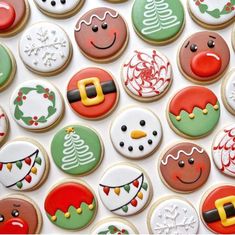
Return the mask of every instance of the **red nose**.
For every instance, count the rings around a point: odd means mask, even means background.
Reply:
[[[0,19],[1,17],[0,24],[0,30],[8,29],[14,22],[15,20],[15,11],[13,7],[9,4],[3,1],[4,2],[0,2]]]
[[[10,219],[5,222],[4,221],[2,225],[0,225],[0,234],[28,234],[29,230],[28,225],[26,222],[19,218],[13,218],[15,219]]]
[[[198,76],[203,77],[209,77],[215,75],[220,71],[222,63],[221,59],[219,55],[213,52],[207,51],[203,51],[194,56],[191,62],[191,68],[193,72],[194,73]]]

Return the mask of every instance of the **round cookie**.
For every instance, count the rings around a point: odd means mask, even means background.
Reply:
[[[97,200],[95,195],[88,185],[83,182],[76,180],[68,180],[61,183],[54,187],[48,194],[45,200],[44,204],[44,208],[49,219],[53,224],[61,228],[68,230],[79,230],[83,229],[89,225],[94,219],[96,215],[97,209]]]
[[[0,91],[4,90],[11,82],[15,76],[16,70],[16,62],[14,57],[11,51],[4,45],[0,43]]]
[[[29,4],[27,0],[1,0],[0,5],[0,19],[1,17],[0,26],[0,37],[5,37],[12,36],[16,34],[23,29],[27,22],[30,14],[30,8]]]
[[[68,84],[67,89],[67,98],[70,105],[73,110],[80,116],[87,119],[100,119],[105,117],[109,115],[115,108],[118,102],[119,98],[119,91],[118,86],[111,74],[104,70],[100,68],[94,67],[90,67],[81,70],[72,77]]]
[[[161,141],[163,133],[161,123],[159,119],[153,112],[148,109],[135,106],[137,107],[133,107],[127,108],[120,112],[113,121],[110,130],[110,135],[112,143],[117,152],[118,152],[125,157],[132,159],[138,159],[142,158],[147,157],[154,153],[159,145]]]
[[[49,16],[57,18],[67,18],[75,14],[79,11],[83,4],[84,4],[85,0],[34,0],[35,3],[37,7],[38,7],[40,11]]]
[[[132,9],[132,22],[135,30],[138,35],[144,40],[150,43],[157,44],[167,44],[177,39],[183,30],[185,22],[185,15],[183,6],[180,0],[173,0],[175,1],[167,0],[135,0]]]
[[[42,223],[42,216],[40,211],[38,207],[34,201],[25,196],[17,195],[6,195],[8,196],[0,199],[0,209],[1,207],[0,216],[0,234],[39,234],[41,229]]]
[[[201,200],[200,211],[201,218],[205,226],[212,232],[216,234],[234,234],[235,228],[235,212],[234,207],[235,201],[234,203],[235,197],[235,186],[226,184],[224,185],[219,185],[214,187],[206,192]]]
[[[81,125],[71,125],[63,128],[57,132],[53,138],[51,145],[51,154],[55,163],[60,169],[66,173],[79,176],[88,174],[94,171],[98,167],[102,160],[104,151],[102,142],[101,138],[96,131],[87,126]]]
[[[20,40],[19,45],[19,53],[22,60],[26,67],[33,72],[40,75],[45,76],[51,76],[56,75],[63,71],[68,65],[71,59],[72,55],[72,46],[69,38],[64,30],[56,24],[44,22],[40,22],[33,25],[24,32]]]
[[[173,74],[171,65],[167,57],[160,52],[153,49],[143,49],[141,50],[135,50],[130,58],[123,64],[122,69],[122,83],[125,90],[131,97],[140,101],[152,101],[160,99],[168,90],[170,88],[173,78]]]
[[[8,135],[9,131],[9,123],[8,118],[6,114],[0,105],[0,146],[4,143]]]
[[[229,65],[230,59],[230,51],[228,46],[226,42],[218,33],[206,31],[201,31],[203,32],[198,32],[192,35],[188,38],[184,42],[181,47],[178,54],[178,65],[180,70],[184,77],[193,82],[200,84],[208,84],[212,83],[216,81],[222,77],[226,71]]]
[[[99,187],[98,189],[100,198],[102,202],[107,209],[115,214],[122,216],[128,216],[133,215],[139,213],[147,207],[152,197],[152,186],[149,178],[145,172],[140,168],[136,165],[124,162],[119,164],[114,165],[108,169],[106,171],[99,182]]]
[[[232,0],[222,0],[218,1],[210,0],[188,0],[188,6],[189,12],[193,20],[201,26],[206,28],[213,29],[221,29],[227,26],[233,22],[235,17],[235,2]]]
[[[161,157],[159,161],[159,171],[161,178],[166,186],[175,191],[178,192],[186,193],[194,191],[198,189],[205,184],[209,176],[211,167],[210,159],[208,155],[204,149],[197,145],[189,142],[182,142],[177,144],[176,144],[168,149]]]
[[[129,36],[127,26],[124,20],[120,14],[114,10],[109,8],[103,7],[95,8],[89,11],[82,16],[77,23],[75,29],[75,39],[82,53],[87,57],[92,60],[99,62],[109,62],[119,57],[122,53],[126,47],[128,42]]]
[[[22,127],[28,130],[33,131],[44,131],[49,129],[55,126],[61,119],[63,115],[64,111],[64,102],[62,97],[59,91],[50,83],[46,81],[34,79],[25,82],[18,86],[13,92],[10,101],[10,109],[12,116],[17,123]]]
[[[20,191],[29,191],[34,190],[40,187],[42,183],[46,180],[49,169],[49,162],[47,154],[44,148],[37,142],[29,138],[23,137],[7,143],[0,149],[0,182],[7,188]]]
[[[189,86],[177,92],[170,101],[167,108],[167,116],[168,122],[171,128],[178,134],[186,138],[193,139],[200,138],[205,136],[212,132],[216,126],[219,120],[220,116],[220,105],[217,97],[212,91],[207,88],[200,86]]]
[[[235,115],[235,69],[233,69],[228,73],[223,81],[221,88],[222,98],[224,104],[226,108],[231,114]]]
[[[197,234],[199,228],[199,224],[200,224],[198,215],[193,205],[183,198],[175,196],[166,196],[154,203],[150,209],[148,214],[147,221],[149,233],[154,234]]]

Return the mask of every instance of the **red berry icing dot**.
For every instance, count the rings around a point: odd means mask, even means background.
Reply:
[[[15,12],[14,8],[10,4],[3,1],[1,2],[0,3],[0,30],[4,30],[7,29],[14,23],[15,19]]]

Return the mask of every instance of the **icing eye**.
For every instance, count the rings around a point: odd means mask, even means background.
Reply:
[[[131,153],[133,151],[133,147],[131,146],[129,146],[128,149]]]
[[[121,129],[124,133],[127,129],[127,126],[123,125],[121,128]]]
[[[194,163],[194,158],[189,158],[188,161],[189,164],[193,165]]]
[[[124,142],[120,142],[120,147],[124,147]]]
[[[54,6],[56,5],[56,2],[55,1],[51,1],[51,5]]]
[[[17,210],[13,210],[11,214],[12,214],[13,217],[18,217],[19,215],[19,211]]]
[[[65,4],[66,2],[66,0],[61,0],[61,4]]]
[[[196,44],[192,44],[190,47],[190,49],[192,52],[196,52],[198,48]]]
[[[185,165],[184,160],[183,162],[182,160],[178,162],[179,167],[183,168]]]
[[[3,222],[4,220],[4,216],[0,214],[0,222]]]
[[[98,26],[97,25],[93,25],[92,28],[93,33],[94,32],[98,32]]]
[[[101,26],[103,30],[104,29],[107,29],[108,28],[108,24],[105,22],[103,22]]]
[[[209,48],[214,48],[215,46],[215,42],[213,40],[209,40],[207,44]]]
[[[149,139],[148,142],[149,146],[150,145],[153,143],[151,139]]]
[[[145,126],[146,122],[143,120],[141,120],[140,123],[141,126]]]
[[[153,133],[153,136],[157,136],[157,131],[153,131],[152,135]]]
[[[140,152],[141,151],[145,150],[144,149],[144,148],[141,144],[139,147]]]

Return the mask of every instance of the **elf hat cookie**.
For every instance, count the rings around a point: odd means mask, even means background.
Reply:
[[[128,163],[120,163],[113,166],[106,170],[104,174],[99,183],[99,195],[102,202],[107,209],[115,214],[123,216],[127,216],[136,214],[141,212],[149,203],[152,197],[152,186],[149,178],[145,172],[140,168],[136,165]]]
[[[68,230],[79,230],[83,229],[89,225],[94,219],[96,215],[97,209],[97,200],[95,195],[88,185],[83,182],[76,180],[66,180],[53,188],[48,194],[45,200],[44,204],[44,208],[49,219],[53,224],[61,228]]]
[[[219,120],[220,116],[220,105],[217,97],[212,91],[207,88],[199,86],[189,86],[176,93],[170,101],[168,105],[167,112],[167,116],[168,122],[171,128],[178,134],[186,138],[194,139],[203,137],[209,134],[216,126]]]
[[[0,105],[0,146],[4,143],[8,135],[9,131],[9,123],[8,118],[2,107]]]
[[[232,0],[222,0],[218,1],[210,0],[188,0],[188,6],[189,12],[192,17],[193,20],[197,23],[203,27],[211,29],[219,29],[223,28],[227,26],[233,22],[235,17],[235,2]]]
[[[226,42],[218,33],[207,31],[201,31],[203,32],[198,32],[192,35],[188,38],[184,42],[181,47],[178,54],[178,64],[182,74],[188,79],[196,83],[201,84],[207,84],[212,83],[216,81],[221,78],[226,71],[228,67],[230,60],[230,53],[229,48]]]
[[[173,78],[172,68],[170,63],[166,56],[165,56],[160,52],[153,49],[142,49],[140,50],[135,50],[130,58],[126,60],[122,67],[122,83],[124,88],[129,95],[135,99],[142,101],[153,101],[159,99],[167,92],[171,85]]]
[[[25,196],[19,195],[6,195],[8,196],[0,199],[0,234],[39,234],[41,229],[42,223],[42,218],[41,213],[35,202]]]
[[[70,125],[63,128],[57,132],[53,138],[51,145],[51,154],[55,163],[60,169],[66,173],[74,175],[85,175],[90,173],[94,171],[98,167],[101,162],[103,158],[103,154],[104,150],[102,140],[98,133],[94,130],[87,126],[83,125]]]
[[[104,70],[100,68],[94,67],[90,67],[81,70],[72,77],[68,84],[67,89],[67,98],[70,105],[73,110],[80,116],[87,119],[100,119],[105,117],[111,113],[115,108],[118,102],[119,98],[119,91],[118,86],[111,74]]]
[[[128,38],[129,38],[127,26],[124,20],[120,14],[116,11],[112,9],[104,7],[96,8],[89,11],[82,16],[77,23],[75,29],[75,39],[82,53],[87,57],[92,60],[100,62],[109,62],[119,57],[126,47],[128,42]]]
[[[49,162],[46,151],[44,149],[39,143],[31,139],[25,138],[19,138],[13,141],[6,143],[0,150],[0,182],[7,188],[8,188],[20,191],[25,191],[34,190],[41,186],[41,185],[45,180],[47,176],[49,168]]]
[[[138,35],[144,40],[150,43],[157,44],[165,44],[169,43],[173,41],[180,35],[183,30],[185,21],[185,15],[183,6],[180,0],[173,0],[175,1],[167,0],[135,0],[133,5],[132,12],[132,22],[135,30]]]

